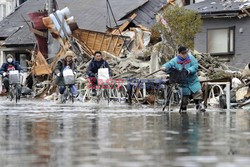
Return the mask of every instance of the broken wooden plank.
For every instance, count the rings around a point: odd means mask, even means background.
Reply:
[[[119,38],[117,38],[114,44],[113,48],[112,53],[114,53],[116,46],[119,40]]]
[[[103,35],[100,46],[99,50],[103,49],[102,48],[103,42],[105,37],[104,33]]]
[[[46,75],[48,75],[52,73],[52,71],[44,57],[41,52],[38,52],[35,56],[34,62],[35,61],[32,68],[32,71],[35,76]]]
[[[127,37],[115,35],[99,32],[92,31],[86,30],[79,30],[81,29],[77,30],[77,33],[74,33],[73,36],[83,43],[85,43],[88,48],[91,49],[91,52],[100,51],[108,51],[116,56],[118,56],[120,52],[119,52],[124,45],[124,41],[122,38],[126,39],[125,40],[129,39],[129,37]],[[87,41],[85,40],[88,39]],[[117,39],[118,37],[118,41]]]
[[[33,33],[45,38],[48,38],[48,33],[37,30],[31,27],[30,26],[30,31],[33,32]]]
[[[122,24],[119,28],[112,31],[111,34],[115,35],[119,35],[130,23],[133,19],[134,20],[137,15],[135,12],[132,16],[130,16],[128,20]]]
[[[109,51],[110,46],[112,42],[113,36],[111,34],[111,38],[109,42],[108,46],[106,50]]]
[[[93,43],[93,47],[91,48],[94,48],[97,36],[97,33],[95,33],[94,42]]]

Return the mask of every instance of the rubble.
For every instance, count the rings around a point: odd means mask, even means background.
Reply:
[[[32,52],[32,59],[30,63],[31,71],[30,75],[34,78],[34,91],[35,97],[41,97],[47,100],[57,100],[56,86],[54,83],[54,79],[53,72],[58,61],[65,53],[68,49],[74,51],[77,56],[77,83],[80,88],[87,83],[86,71],[89,64],[92,59],[93,52],[101,50],[105,59],[109,63],[113,73],[113,79],[137,78],[138,79],[147,78],[148,74],[152,73],[160,68],[162,64],[172,59],[176,54],[172,46],[168,46],[166,42],[155,39],[149,30],[142,26],[131,27],[131,22],[136,16],[136,14],[131,14],[130,18],[121,25],[115,29],[110,29],[105,33],[79,29],[76,23],[72,17],[66,16],[65,17],[70,20],[69,28],[71,32],[68,34],[58,27],[59,25],[55,26],[53,19],[49,16],[45,15],[41,18],[39,13],[39,19],[37,19],[33,13],[32,17],[35,22],[34,27],[31,27],[31,31],[36,34],[37,37],[40,36],[37,42],[39,47],[34,48]],[[218,58],[206,53],[199,53],[195,51],[191,53],[195,56],[199,63],[199,77],[202,83],[217,81],[232,81],[232,90],[236,95],[236,102],[242,102],[247,101],[250,97],[248,89],[248,83],[244,83],[250,75],[249,64],[245,67],[242,73],[237,71],[233,71],[227,66],[220,62]],[[39,40],[48,31],[60,44],[61,48],[57,54],[51,59],[47,59],[47,53]],[[153,92],[152,94],[146,96],[144,100],[149,104],[153,104],[155,100],[155,96]],[[148,77],[151,78],[165,78],[166,74],[164,72],[160,72]],[[209,93],[207,95],[211,94],[211,88],[208,88]],[[216,101],[217,103],[220,97],[216,97]],[[217,90],[213,90],[215,94]],[[173,0],[168,3],[174,2]],[[41,52],[40,48],[43,48]]]

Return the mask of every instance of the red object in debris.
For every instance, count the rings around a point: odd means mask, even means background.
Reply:
[[[41,52],[45,59],[49,58],[48,57],[48,51],[47,38],[45,38],[35,34],[36,39],[37,41],[37,45],[38,43],[36,50]]]
[[[35,29],[42,30],[47,29],[43,23],[43,22],[42,18],[45,17],[47,17],[47,12],[35,12],[33,13],[29,13],[28,15],[31,20],[33,24],[33,26]]]
[[[31,20],[33,24],[33,28],[43,32],[47,32],[47,27],[43,24],[43,20],[42,20],[43,18],[48,16],[47,13],[48,12],[36,12],[32,13],[29,13],[28,15]],[[48,57],[48,53],[47,38],[45,38],[36,34],[34,34],[36,38],[38,46],[37,44],[37,46],[36,50],[40,51],[46,59]]]

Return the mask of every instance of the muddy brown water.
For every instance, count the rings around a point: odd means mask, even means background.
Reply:
[[[104,101],[99,104],[91,103],[80,103],[61,105],[52,102],[23,100],[18,105],[1,98],[0,101],[0,167],[110,167],[178,167],[250,167],[250,111],[236,110],[228,111],[215,109],[215,110],[210,109],[207,113],[197,113],[191,108],[186,115],[181,115],[177,112],[161,112],[161,108],[154,108],[147,106],[140,106],[136,105],[128,106],[124,104],[111,103],[109,106]]]

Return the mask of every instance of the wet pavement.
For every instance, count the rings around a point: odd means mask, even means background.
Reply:
[[[229,112],[223,110],[209,111],[205,113],[198,113],[192,110],[188,111],[187,115],[181,115],[177,112],[161,112],[161,108],[156,108],[138,105],[130,106],[123,104],[111,103],[109,106],[106,102],[102,102],[98,105],[91,103],[84,104],[79,102],[72,104],[59,105],[54,102],[44,102],[22,100],[20,104],[15,104],[5,99],[0,98],[0,167],[95,167],[99,166],[106,167],[163,167],[161,166],[173,167],[249,167],[250,161],[250,112],[241,110],[236,110]]]

